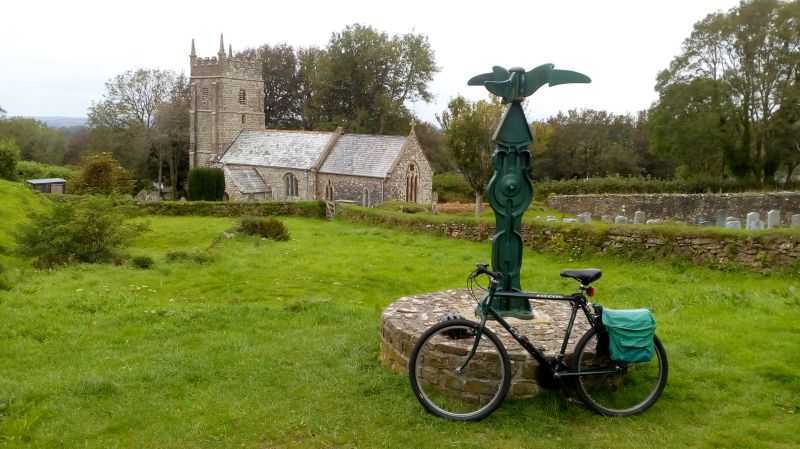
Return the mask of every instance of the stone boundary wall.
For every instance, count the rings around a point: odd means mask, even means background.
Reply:
[[[616,194],[594,195],[557,195],[548,197],[546,201],[549,207],[570,214],[591,213],[593,218],[599,218],[604,215],[614,216],[623,215],[631,218],[637,210],[644,211],[648,219],[653,218],[683,222],[692,222],[695,216],[702,215],[707,220],[713,223],[716,218],[717,210],[723,209],[727,210],[727,216],[737,217],[744,224],[746,215],[750,212],[758,212],[765,222],[769,210],[779,210],[781,214],[781,226],[789,226],[792,214],[800,214],[800,192],[778,192],[774,193],[703,194]]]
[[[526,246],[534,250],[576,254],[606,253],[624,257],[630,260],[686,259],[696,264],[718,269],[744,269],[764,273],[782,269],[800,269],[800,232],[788,229],[781,232],[732,230],[703,227],[681,229],[668,225],[619,225],[524,222],[521,233]],[[494,226],[485,221],[469,222],[434,222],[412,216],[398,217],[367,210],[343,207],[336,218],[375,225],[380,225],[437,235],[476,241],[486,240],[494,236]]]

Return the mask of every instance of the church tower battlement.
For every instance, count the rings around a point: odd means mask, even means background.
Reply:
[[[190,58],[190,89],[191,93],[190,114],[190,168],[207,167],[213,164],[217,156],[225,151],[241,130],[263,130],[265,125],[263,83],[261,71],[262,63],[259,57],[252,58],[240,55],[234,56],[230,45],[226,55],[222,34],[220,37],[220,46],[216,57],[198,58],[195,51],[195,42],[192,38]]]

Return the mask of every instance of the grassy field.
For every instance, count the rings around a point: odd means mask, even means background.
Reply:
[[[235,222],[230,218],[152,217],[150,232],[137,240],[129,253],[154,257],[156,264],[147,270],[107,265],[78,265],[51,271],[36,271],[17,264],[6,273],[17,286],[0,294],[0,447],[178,448],[477,447],[534,447],[661,448],[665,447],[794,448],[800,431],[800,349],[800,281],[791,278],[715,272],[685,264],[631,264],[607,258],[576,261],[525,252],[523,266],[523,288],[566,292],[574,286],[557,274],[561,268],[597,266],[605,271],[597,284],[599,302],[611,307],[652,306],[670,359],[670,379],[662,399],[644,415],[621,419],[603,418],[549,393],[533,400],[510,401],[481,423],[461,424],[443,421],[426,414],[412,395],[407,378],[378,364],[379,317],[384,307],[402,295],[463,286],[473,263],[489,259],[490,244],[462,242],[383,229],[309,219],[284,219],[293,239],[279,243],[248,237],[221,237]],[[210,258],[204,264],[188,260],[166,261],[168,251],[200,251]]]

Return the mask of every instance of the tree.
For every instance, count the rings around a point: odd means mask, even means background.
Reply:
[[[131,194],[132,180],[129,172],[118,163],[110,153],[96,153],[85,156],[80,170],[70,181],[70,192],[80,194],[106,195],[121,194]]]
[[[417,137],[425,155],[435,173],[444,173],[458,170],[452,156],[443,145],[442,140],[443,140],[442,131],[430,123],[426,123],[416,124],[414,128]]]
[[[689,103],[682,107],[677,103],[694,101],[702,96],[707,129],[716,137],[731,133],[730,139],[722,150],[722,174],[742,178],[752,176],[764,182],[773,182],[785,150],[785,142],[781,141],[782,128],[792,125],[774,117],[787,93],[795,85],[800,63],[800,1],[784,2],[776,0],[746,0],[726,13],[712,14],[696,24],[692,33],[684,42],[682,53],[673,60],[668,68],[659,74],[656,88],[659,93],[659,101],[652,109],[653,115],[668,114],[658,108],[691,110]],[[679,154],[684,149],[662,145],[660,151]],[[673,122],[692,120],[692,113],[674,117]],[[679,127],[692,127],[690,123]]]
[[[6,138],[0,138],[0,179],[12,180],[16,180],[17,176],[16,169],[19,158],[19,149],[14,141]]]
[[[45,123],[29,118],[14,117],[0,120],[0,136],[14,140],[20,151],[20,159],[29,160],[50,164],[62,164],[66,149],[66,140],[62,132],[47,127]]]
[[[89,125],[97,132],[99,140],[111,145],[107,148],[98,148],[104,151],[110,151],[127,167],[136,171],[141,175],[146,174],[148,160],[153,150],[155,137],[152,131],[156,123],[159,110],[164,103],[168,102],[180,77],[170,70],[138,69],[128,71],[115,77],[107,82],[103,100],[97,103],[92,103],[88,113]]]
[[[492,140],[493,133],[504,111],[504,107],[495,96],[488,101],[482,100],[475,103],[470,102],[461,95],[448,102],[448,109],[436,117],[443,129],[443,141],[444,145],[452,155],[459,170],[475,192],[475,214],[479,217],[482,213],[483,195],[494,170],[491,161],[491,156],[496,146]]]
[[[180,180],[184,179],[189,169],[189,128],[190,120],[189,113],[191,97],[188,81],[184,76],[180,74],[171,94],[170,99],[160,105],[154,130],[155,134],[152,155],[157,163],[157,178],[159,183],[163,182],[162,169],[166,161],[169,171],[169,177],[170,199],[177,199],[181,184]]]

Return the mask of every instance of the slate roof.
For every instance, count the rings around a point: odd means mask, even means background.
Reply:
[[[393,163],[401,151],[406,140],[405,136],[364,135],[359,134],[343,134],[339,138],[328,156],[320,168],[320,172],[325,173],[350,175],[382,178],[386,176]]]
[[[281,130],[265,130],[263,131],[242,131],[220,158],[220,162],[226,165],[243,165],[288,168],[307,170],[311,168],[338,134],[337,132],[293,131]],[[363,135],[359,134],[341,134],[336,141],[319,169],[321,173],[349,175],[384,178],[406,142],[406,136]]]
[[[231,179],[241,193],[245,194],[266,192],[270,190],[263,179],[254,168],[250,167],[234,168],[228,168],[226,169]]]
[[[224,164],[230,164],[305,169],[310,169],[335,132],[296,131],[276,130],[266,130],[264,131],[242,131],[221,158],[220,162]]]

